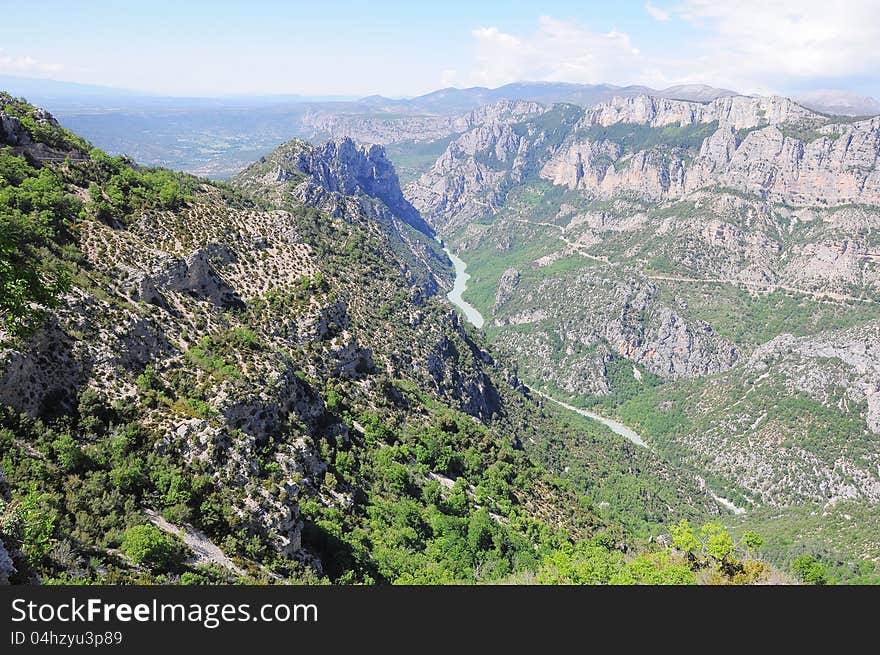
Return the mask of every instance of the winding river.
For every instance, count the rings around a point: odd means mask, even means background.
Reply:
[[[577,413],[581,415],[599,422],[605,425],[614,432],[630,441],[636,445],[644,448],[651,449],[648,445],[637,433],[627,426],[619,422],[601,415],[576,407],[552,397],[529,386],[530,390],[538,395],[566,409]]]
[[[619,422],[601,415],[576,407],[552,397],[536,389],[529,387],[532,392],[566,409],[577,413],[588,418],[595,420],[605,425],[615,433],[625,438],[634,444],[649,450],[653,450],[637,433],[627,426]],[[695,476],[700,488],[705,490],[712,499],[736,515],[745,514],[745,509],[736,505],[731,501],[715,494],[702,477]]]
[[[463,312],[467,320],[477,328],[482,328],[484,324],[484,319],[478,310],[467,302],[463,300],[462,295],[467,287],[467,281],[471,276],[465,272],[466,267],[466,263],[461,259],[451,252],[448,248],[444,247],[444,250],[454,265],[455,277],[453,288],[447,295],[447,298]]]
[[[454,265],[455,278],[453,288],[447,295],[448,299],[462,311],[468,321],[478,328],[482,328],[485,320],[477,309],[462,299],[462,295],[467,287],[467,281],[471,277],[466,272],[466,263],[444,246],[444,250]],[[554,398],[536,389],[529,387],[532,392],[568,410],[601,423],[608,427],[612,431],[640,447],[653,450],[636,432],[627,426],[615,420],[569,404]],[[705,490],[716,502],[735,514],[741,514],[746,511],[727,499],[717,495],[708,487],[703,479],[698,476],[696,478],[701,488]]]

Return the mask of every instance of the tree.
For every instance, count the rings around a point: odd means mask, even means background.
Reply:
[[[673,547],[693,557],[701,547],[701,543],[694,533],[687,519],[682,519],[676,524],[670,526],[670,533],[672,537],[672,543]]]
[[[724,528],[722,524],[715,522],[711,522],[702,526],[701,531],[701,535],[704,540],[704,544],[705,552],[720,563],[726,562],[734,553],[735,546],[732,538]]]
[[[764,546],[765,540],[760,535],[753,531],[746,531],[743,535],[741,541],[749,556],[752,556]]]
[[[52,442],[52,448],[59,465],[66,471],[71,472],[76,470],[84,460],[84,456],[76,440],[67,431]]]
[[[182,554],[181,549],[173,539],[151,524],[131,527],[122,534],[121,551],[130,559],[137,564],[145,565],[155,569],[166,569],[174,565],[180,558]]]
[[[82,205],[66,192],[63,184],[56,175],[45,169],[38,172],[19,158],[0,153],[0,309],[6,329],[13,335],[27,332],[38,313],[33,305],[50,307],[56,304],[58,296],[70,287],[70,278],[65,272],[53,270],[48,264],[44,249],[55,243],[65,220],[75,216]]]
[[[52,542],[57,514],[51,507],[52,495],[38,491],[36,483],[33,483],[28,493],[21,500],[18,509],[23,521],[23,539],[22,550],[30,563],[36,563],[49,552]]]
[[[794,560],[791,567],[794,574],[801,582],[812,585],[825,585],[829,583],[827,567],[811,555],[801,555]]]

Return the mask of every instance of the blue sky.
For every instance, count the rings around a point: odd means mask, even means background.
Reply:
[[[498,85],[517,80],[547,80],[589,83],[642,84],[659,87],[682,83],[705,83],[746,92],[794,93],[819,88],[841,88],[880,97],[880,0],[741,0],[736,3],[706,0],[500,2],[475,0],[435,2],[359,1],[290,2],[255,0],[249,2],[164,0],[144,2],[98,0],[25,2],[0,0],[5,25],[0,38],[0,74],[40,77],[182,95],[273,94],[415,95],[446,86]]]

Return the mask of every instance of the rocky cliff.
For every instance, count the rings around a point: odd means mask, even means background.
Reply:
[[[412,270],[421,257],[415,236],[427,240],[380,149],[342,141],[314,148],[296,141],[251,169],[238,190],[162,170],[145,169],[86,147],[80,160],[46,161],[0,152],[5,188],[0,202],[17,202],[20,229],[39,227],[39,253],[24,244],[13,255],[2,251],[3,272],[46,263],[45,276],[63,270],[69,282],[33,299],[24,330],[0,333],[0,457],[9,488],[0,474],[0,581],[26,582],[30,566],[47,581],[123,583],[316,582],[412,582],[495,581],[536,566],[537,535],[552,535],[552,547],[608,527],[624,537],[621,526],[658,527],[670,515],[711,515],[719,510],[688,476],[600,429],[568,421],[531,398],[511,367],[498,359],[444,299],[432,297]],[[29,126],[36,109],[0,93],[0,118],[14,114],[35,143],[42,132]],[[624,494],[635,470],[649,506],[598,506],[599,498]],[[563,433],[589,455],[562,455],[546,435]],[[443,544],[466,544],[468,533],[479,534],[463,558]],[[47,224],[45,206],[57,215]]]
[[[353,213],[366,213],[387,231],[398,244],[397,251],[404,261],[407,273],[429,296],[450,282],[449,261],[433,238],[434,231],[402,193],[394,167],[387,158],[383,147],[378,145],[359,145],[347,137],[314,147],[301,140],[294,140],[281,146],[268,156],[250,166],[236,176],[234,184],[252,194],[277,202],[288,197],[316,207],[340,218]]]
[[[583,110],[570,104],[548,110],[532,103],[517,103],[518,111],[508,111],[509,103],[500,103],[485,112],[485,121],[452,142],[426,173],[406,188],[407,195],[427,219],[440,229],[447,230],[459,227],[478,217],[494,214],[503,204],[509,190],[537,173],[549,155],[583,116]]]
[[[701,189],[721,186],[796,205],[817,205],[880,202],[880,172],[877,167],[877,154],[880,143],[880,118],[842,123],[810,111],[785,98],[725,97],[706,104],[644,96],[616,99],[586,111],[579,120],[567,123],[565,138],[523,138],[523,133],[551,134],[536,118],[517,123],[506,120],[485,123],[460,136],[425,174],[407,189],[415,205],[441,228],[496,212],[508,190],[523,180],[523,169],[502,164],[529,159],[541,163],[540,177],[591,196],[610,197],[620,193],[636,194],[653,201],[681,198]]]

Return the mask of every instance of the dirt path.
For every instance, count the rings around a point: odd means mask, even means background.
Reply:
[[[587,246],[572,241],[565,236],[566,227],[552,223],[544,222],[530,221],[526,219],[518,218],[513,218],[512,221],[525,224],[536,225],[554,228],[560,230],[559,239],[569,247],[575,250],[582,256],[589,259],[605,263],[609,263],[608,257],[595,255],[583,251]]]
[[[177,526],[169,522],[154,510],[144,510],[153,525],[165,532],[180,537],[193,552],[193,556],[187,563],[197,565],[213,563],[223,567],[239,575],[244,575],[244,571],[238,567],[201,531],[188,524]]]

